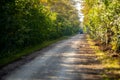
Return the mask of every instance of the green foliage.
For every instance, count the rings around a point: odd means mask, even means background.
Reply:
[[[33,46],[37,44],[42,44],[43,42],[44,41],[53,40],[66,35],[71,35],[77,32],[79,28],[79,19],[76,12],[75,8],[72,5],[70,1],[70,0],[30,0],[4,0],[0,1],[0,58],[11,55],[15,55],[20,51],[27,47]]]
[[[117,46],[120,46],[120,44],[118,44],[118,40],[119,41],[117,36],[120,35],[120,3],[119,5],[120,1],[118,0],[94,0],[96,1],[91,0],[87,1],[89,0],[85,0],[84,6],[84,10],[83,11],[85,16],[84,23],[84,24],[88,31],[88,33],[90,33],[92,37],[96,39],[101,40],[102,43],[106,44],[106,46],[108,45],[112,46],[111,49],[115,51],[120,51],[120,47]],[[90,2],[92,3],[89,3]]]
[[[49,41],[45,41],[42,43],[32,46],[27,47],[23,50],[20,51],[16,54],[17,53],[12,53],[11,51],[10,55],[8,54],[7,56],[3,56],[0,60],[0,67],[4,66],[9,63],[19,59],[24,56],[28,55],[34,52],[46,47],[61,40],[69,38],[69,36],[63,36],[63,37],[53,40]],[[12,55],[13,54],[14,54],[16,55]]]

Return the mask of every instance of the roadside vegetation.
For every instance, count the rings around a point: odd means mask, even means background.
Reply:
[[[120,51],[120,3],[119,5],[120,1],[120,0],[85,0],[85,2],[83,4],[84,7],[82,11],[83,11],[85,17],[84,18],[84,27],[86,30],[94,40],[96,40],[98,43],[99,44],[104,46],[103,50],[106,51],[108,50],[114,53],[114,52],[119,53]]]
[[[21,57],[22,56],[32,52],[34,50],[42,48],[50,43],[51,43],[51,41],[57,40],[65,36],[69,36],[78,32],[79,28],[79,19],[75,7],[73,7],[73,3],[69,0],[4,0],[0,1],[0,66],[2,66]],[[38,45],[39,46],[35,49],[32,48],[36,46]],[[27,52],[26,50],[27,48]]]
[[[100,46],[96,45],[97,42],[92,39],[91,39],[90,35],[87,35],[87,40],[90,45],[90,47],[94,50],[98,60],[100,61],[103,66],[103,71],[102,76],[104,80],[120,80],[120,58],[118,57],[113,57],[109,52],[105,52],[100,49]]]
[[[104,80],[120,80],[120,4],[120,0],[85,0],[83,3],[84,9],[83,7],[84,19],[84,30],[89,34],[88,39],[89,44],[91,44],[91,46],[96,52],[96,54],[98,58],[101,62],[103,64],[104,68],[103,76]]]

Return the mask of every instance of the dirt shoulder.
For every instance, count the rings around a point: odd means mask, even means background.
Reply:
[[[119,56],[115,57],[117,56],[114,57],[110,54],[114,54],[108,51],[102,51],[101,48],[101,46],[103,50],[105,47],[100,45],[95,45],[99,43],[97,42],[92,40],[89,35],[85,36],[87,37],[87,41],[92,49],[94,50],[97,57],[97,58],[100,62],[103,67],[103,70],[102,75],[104,80],[120,80],[120,57]]]
[[[92,48],[91,47],[91,46],[88,42],[87,35],[85,35],[81,40],[79,46],[79,50],[78,54],[80,54],[80,58],[82,63],[81,64],[79,67],[80,67],[81,71],[83,74],[82,75],[84,79],[85,80],[103,80],[103,76],[102,75],[104,71],[103,65],[101,63],[99,59],[98,61],[98,56],[96,54],[94,49]]]

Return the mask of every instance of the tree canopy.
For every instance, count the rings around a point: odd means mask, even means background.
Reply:
[[[88,33],[95,39],[99,40],[104,44],[107,46],[111,46],[111,50],[116,51],[120,51],[120,24],[120,0],[85,0],[83,4],[84,8],[83,7],[83,12],[85,16],[84,21],[84,27],[86,27]]]
[[[1,0],[0,3],[0,46],[0,58],[4,56],[13,55],[17,53],[19,51],[27,47],[42,43],[42,42],[59,38],[66,35],[71,35],[77,32],[79,28],[79,19],[75,8],[70,0]]]

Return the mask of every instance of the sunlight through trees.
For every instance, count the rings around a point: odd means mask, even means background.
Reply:
[[[85,2],[83,4],[84,7],[83,12],[85,16],[84,21],[84,28],[85,26],[88,32],[93,38],[101,41],[103,45],[104,43],[105,45],[106,46],[110,46],[110,50],[111,48],[114,52],[115,51],[119,52],[120,50],[120,40],[119,42],[120,38],[118,37],[120,34],[120,3],[119,5],[120,1],[120,0],[85,0]]]
[[[0,1],[0,46],[0,58],[2,58],[10,55],[14,55],[21,50],[22,50],[27,47],[37,45],[35,44],[39,44],[45,41],[52,40],[62,37],[62,36],[71,35],[75,33],[79,30],[79,20],[78,15],[75,8],[70,0],[4,0]]]

